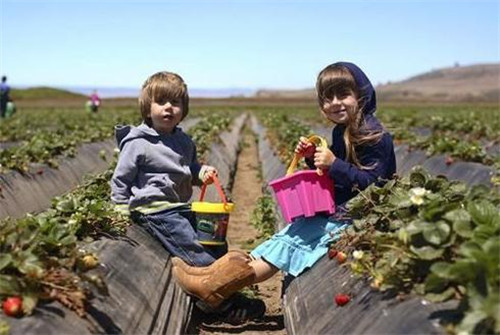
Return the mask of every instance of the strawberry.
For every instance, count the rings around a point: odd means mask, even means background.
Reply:
[[[96,256],[92,254],[87,254],[81,259],[82,267],[85,270],[89,270],[94,268],[98,266],[99,264],[99,262]]]
[[[450,165],[454,163],[454,159],[450,156],[447,156],[445,159],[445,163],[446,165]]]
[[[335,303],[339,306],[343,306],[347,304],[350,300],[350,299],[349,295],[345,294],[336,294],[335,297]]]
[[[329,249],[328,251],[328,255],[329,259],[332,259],[336,257],[338,253],[338,251],[337,250],[332,248],[333,249]]]
[[[336,258],[338,263],[341,264],[345,262],[347,258],[347,255],[343,252],[341,251],[336,254]]]
[[[41,175],[45,172],[44,171],[43,169],[38,169],[36,172],[36,174]]]
[[[5,314],[12,317],[16,317],[21,315],[22,313],[22,298],[21,298],[17,296],[12,296],[14,297],[8,297],[3,303],[3,310]]]

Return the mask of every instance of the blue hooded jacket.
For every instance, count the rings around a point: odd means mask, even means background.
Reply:
[[[364,145],[356,147],[356,151],[359,162],[364,166],[370,166],[375,164],[375,168],[370,170],[362,170],[355,165],[346,160],[346,146],[343,137],[345,130],[345,126],[340,124],[335,126],[332,132],[332,144],[329,149],[333,152],[336,157],[328,172],[330,177],[334,180],[335,196],[335,201],[337,205],[342,205],[357,194],[357,189],[363,190],[379,178],[387,180],[391,178],[396,171],[396,162],[393,143],[391,135],[385,131],[383,127],[374,115],[376,108],[376,96],[375,91],[371,83],[362,70],[353,63],[343,62],[339,62],[334,65],[341,65],[347,68],[351,72],[360,91],[360,96],[361,106],[363,113],[365,125],[367,131],[383,131],[383,135],[377,143],[368,145]],[[383,180],[378,183],[383,185]]]

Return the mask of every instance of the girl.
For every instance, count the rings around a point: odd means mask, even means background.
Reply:
[[[352,63],[338,62],[328,66],[319,73],[316,84],[317,98],[322,115],[335,124],[332,135],[332,145],[328,148],[315,147],[304,138],[300,138],[295,152],[304,156],[310,168],[323,168],[334,181],[336,203],[342,205],[356,194],[357,190],[364,189],[374,182],[380,183],[392,177],[396,170],[396,163],[392,139],[374,115],[376,108],[376,98],[374,88],[362,70]],[[249,256],[242,252],[232,251],[208,267],[199,268],[191,267],[175,257],[173,273],[179,283],[187,293],[197,296],[210,306],[217,306],[225,299],[238,290],[248,285],[258,283],[272,277],[279,269],[293,276],[298,276],[313,265],[327,253],[329,243],[338,238],[343,229],[349,224],[324,215],[318,215],[311,218],[299,218],[252,251]]]

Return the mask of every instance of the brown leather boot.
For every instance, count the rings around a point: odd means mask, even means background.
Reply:
[[[198,266],[191,266],[178,257],[174,257],[171,259],[173,267],[180,267],[185,272],[191,275],[205,275],[211,271],[210,266],[214,266],[220,262],[222,258],[217,259],[216,261],[209,266],[200,267]],[[247,258],[247,254],[245,252],[238,250],[229,250],[225,256],[231,254],[231,255],[240,256],[245,259]]]
[[[239,253],[228,253],[222,257],[216,262],[209,266],[205,274],[201,275],[193,275],[183,270],[183,268],[178,266],[174,266],[172,272],[174,277],[186,293],[197,297],[213,308],[218,307],[223,301],[242,288],[252,284],[255,280],[255,272],[252,267],[248,264],[251,259],[248,255]]]

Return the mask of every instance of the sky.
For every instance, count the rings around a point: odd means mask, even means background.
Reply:
[[[435,69],[460,65],[500,62],[500,0],[422,0],[418,1],[376,0],[303,0],[232,0],[181,0],[177,1],[101,0],[74,1],[68,0],[0,0],[0,74],[7,75],[10,86],[53,86],[118,87],[139,88],[148,76],[159,71],[171,71],[180,74],[191,88],[208,89],[246,88],[251,89],[300,89],[313,87],[318,72],[327,65],[339,61],[350,61],[359,65],[375,85],[404,79]]]

